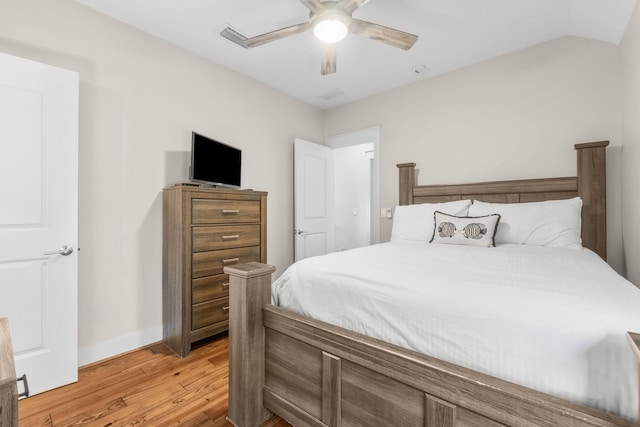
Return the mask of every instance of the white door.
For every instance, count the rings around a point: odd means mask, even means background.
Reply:
[[[333,156],[331,148],[299,139],[295,139],[294,144],[294,205],[295,261],[306,258],[327,253],[333,246]]]
[[[78,104],[79,86],[77,73],[0,53],[0,317],[9,317],[17,375],[27,374],[31,394],[42,392],[77,380],[77,211]]]

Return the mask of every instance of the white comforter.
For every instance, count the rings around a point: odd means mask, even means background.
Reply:
[[[638,402],[637,367],[625,335],[626,331],[640,331],[640,290],[618,275],[594,253],[588,250],[512,245],[503,245],[493,248],[427,244],[421,242],[398,241],[306,259],[291,266],[272,286],[272,297],[274,304],[308,316],[541,391],[633,419],[637,418]]]

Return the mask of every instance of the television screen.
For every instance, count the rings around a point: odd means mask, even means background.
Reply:
[[[192,134],[192,148],[191,157],[190,180],[194,182],[220,186],[239,188],[241,176],[241,150],[222,143],[194,132]]]

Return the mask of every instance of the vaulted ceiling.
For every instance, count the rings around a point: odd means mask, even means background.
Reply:
[[[372,22],[417,35],[419,39],[410,50],[406,51],[352,33],[337,45],[337,73],[322,76],[320,72],[322,44],[309,32],[304,32],[254,48],[246,49],[220,36],[220,32],[228,26],[248,38],[309,20],[309,9],[299,0],[75,0],[83,4],[275,88],[325,110],[400,86],[447,72],[560,37],[569,35],[589,38],[615,44],[619,44],[637,0],[371,0],[353,13],[353,18]]]

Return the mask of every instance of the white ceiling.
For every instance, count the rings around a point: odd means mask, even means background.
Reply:
[[[362,98],[566,35],[580,36],[616,44],[620,42],[637,0],[372,0],[353,13],[353,17],[419,35],[417,43],[407,51],[352,34],[338,44],[337,73],[325,76],[320,75],[321,46],[310,33],[303,33],[251,49],[245,49],[218,35],[228,25],[246,36],[251,37],[308,20],[309,10],[298,0],[75,0],[81,3],[264,83],[292,96],[324,109],[333,108]],[[421,64],[427,68],[419,74],[412,70]]]

